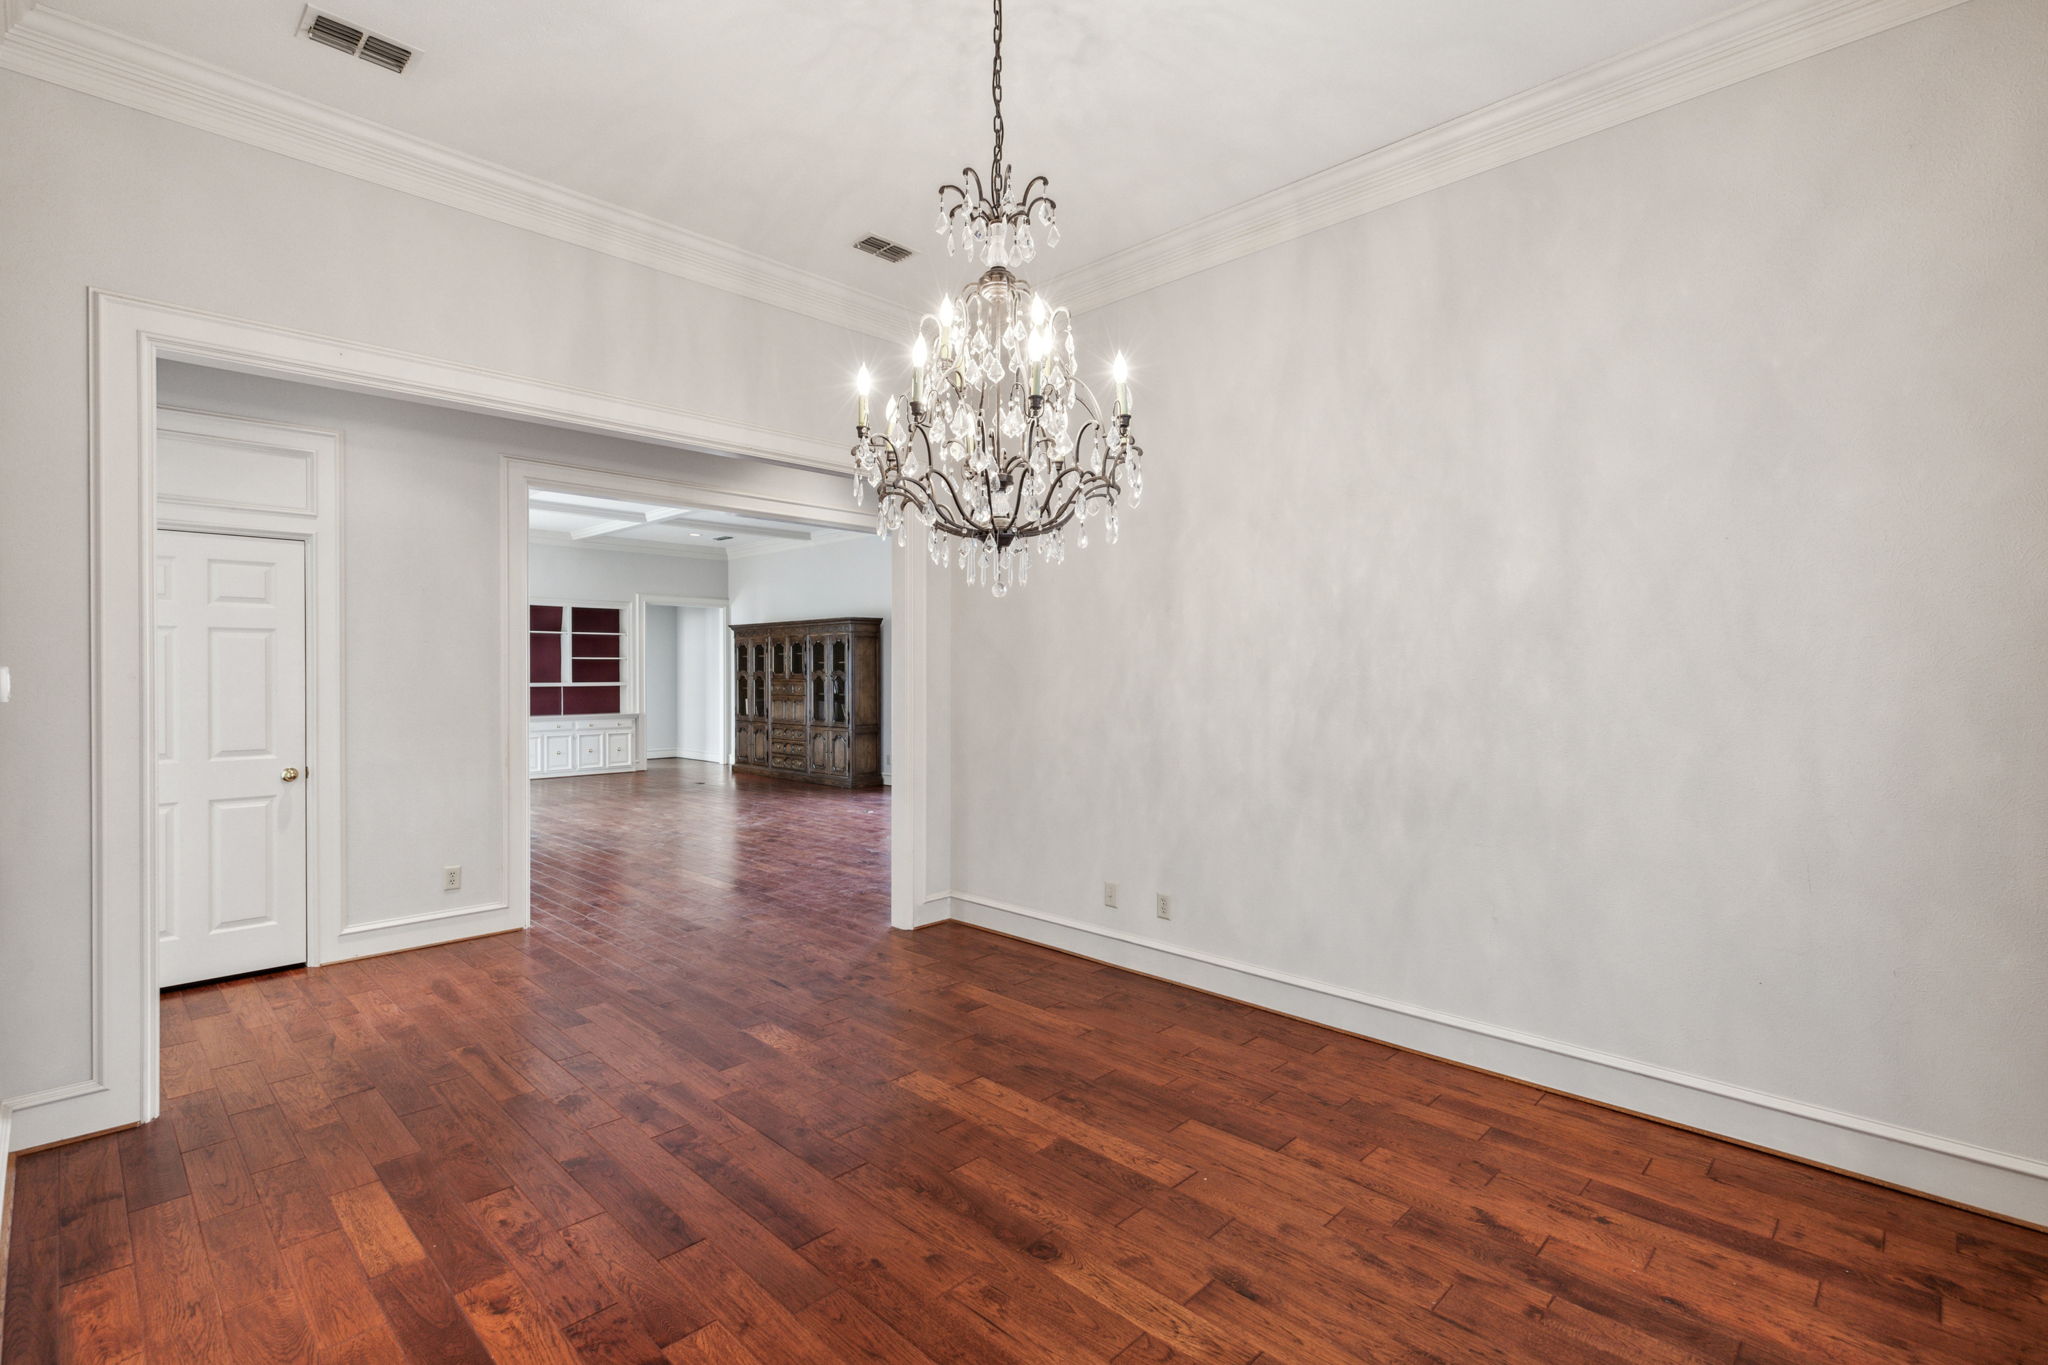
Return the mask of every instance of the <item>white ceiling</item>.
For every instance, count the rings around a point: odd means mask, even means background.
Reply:
[[[535,490],[529,498],[529,530],[537,539],[553,541],[566,537],[588,548],[699,554],[711,557],[787,548],[849,538],[863,533],[673,505]]]
[[[936,184],[988,159],[989,11],[979,0],[602,0],[323,0],[320,9],[416,49],[413,67],[399,76],[297,37],[301,0],[42,0],[41,7],[77,16],[287,91],[903,303],[926,302],[960,281],[932,227]],[[1037,268],[1054,276],[1432,126],[1728,11],[1728,0],[1007,0],[1004,103],[1010,159],[1021,175],[1048,174],[1061,208],[1062,243]],[[896,267],[852,251],[850,242],[874,231],[919,252]]]

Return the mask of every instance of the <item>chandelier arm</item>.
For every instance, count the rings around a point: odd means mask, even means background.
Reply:
[[[1084,477],[1069,494],[1058,510],[1044,519],[1050,528],[1063,527],[1073,514],[1072,509],[1077,498],[1085,498],[1086,491],[1086,482]]]
[[[1049,194],[1037,193],[1041,187],[1049,188],[1049,177],[1040,174],[1032,179],[1019,197],[1021,206],[1018,216],[1028,219],[1038,204],[1044,204],[1049,214],[1057,208],[1056,203]]]
[[[973,525],[971,516],[965,515],[963,509],[965,505],[958,488],[943,470],[933,467],[928,477],[943,483],[947,491],[955,522]],[[933,496],[932,505],[936,512],[938,508],[937,500]],[[948,532],[956,535],[961,532]]]

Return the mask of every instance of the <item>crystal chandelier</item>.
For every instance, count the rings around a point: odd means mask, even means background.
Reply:
[[[863,366],[857,381],[856,502],[872,487],[878,500],[878,534],[904,542],[906,515],[927,526],[929,554],[942,567],[955,555],[968,583],[985,583],[997,598],[1027,581],[1033,554],[1050,563],[1063,562],[1070,537],[1078,549],[1089,546],[1088,520],[1098,517],[1109,542],[1117,537],[1117,503],[1127,491],[1134,506],[1142,495],[1141,449],[1132,439],[1128,370],[1120,353],[1111,368],[1116,404],[1108,418],[1079,373],[1068,311],[1051,305],[1011,269],[1034,260],[1040,231],[1048,249],[1057,243],[1056,207],[1042,175],[1018,190],[1003,156],[1001,0],[994,0],[993,150],[986,183],[974,168],[962,169],[962,184],[940,187],[937,229],[952,255],[964,249],[985,268],[980,277],[921,319],[910,353],[910,389],[887,399],[881,428],[870,427],[871,376]]]

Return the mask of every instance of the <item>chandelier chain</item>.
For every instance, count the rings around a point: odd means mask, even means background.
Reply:
[[[995,202],[1002,203],[1006,186],[1003,171],[1004,139],[1005,128],[1002,110],[1002,47],[1003,27],[1002,0],[993,0],[994,19],[993,26],[994,53],[992,67],[993,125],[994,146],[991,167],[990,183]]]

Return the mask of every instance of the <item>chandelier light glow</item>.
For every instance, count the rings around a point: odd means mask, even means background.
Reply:
[[[873,488],[878,502],[878,533],[904,542],[906,518],[927,526],[929,554],[941,566],[956,559],[969,583],[985,583],[997,598],[1027,581],[1032,557],[1059,564],[1070,542],[1087,549],[1089,519],[1099,519],[1108,541],[1117,539],[1117,506],[1126,494],[1134,506],[1142,495],[1142,450],[1132,438],[1128,365],[1119,353],[1111,366],[1115,408],[1106,414],[1081,377],[1068,311],[1051,305],[1011,268],[1032,262],[1040,245],[1057,245],[1056,206],[1041,175],[1019,190],[1005,160],[1002,109],[1002,2],[994,0],[993,151],[986,181],[971,167],[962,170],[962,184],[940,187],[937,229],[954,255],[965,250],[985,268],[979,278],[922,318],[910,350],[910,389],[886,399],[880,428],[871,425],[872,377],[864,366],[857,379],[856,501]]]

